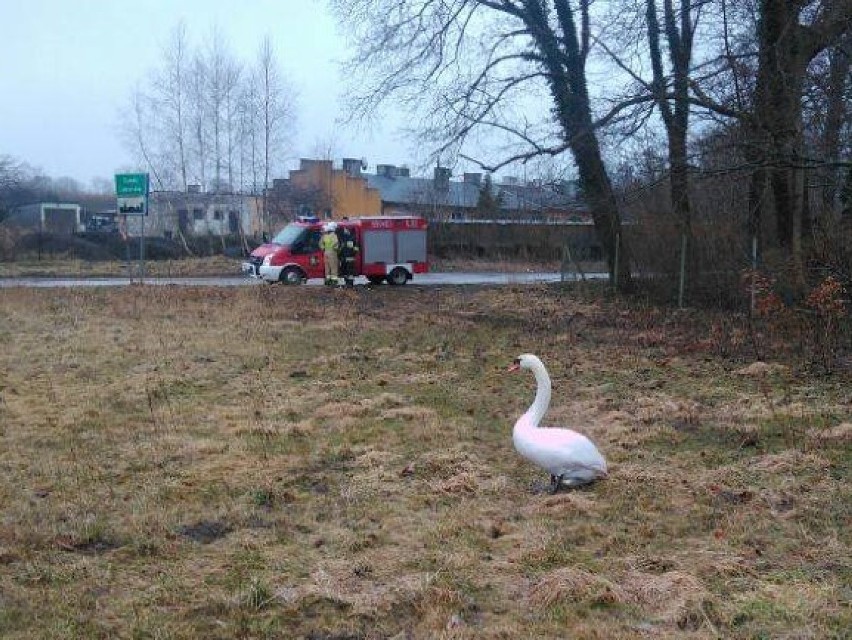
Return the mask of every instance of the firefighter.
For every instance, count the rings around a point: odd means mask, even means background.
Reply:
[[[354,235],[351,229],[347,227],[342,227],[341,231],[339,252],[340,260],[340,270],[346,286],[353,286],[356,273],[356,259],[359,249],[355,241]]]
[[[338,285],[338,251],[339,245],[338,238],[336,234],[336,223],[330,222],[323,226],[323,234],[320,240],[320,249],[324,252],[325,282],[326,285]]]

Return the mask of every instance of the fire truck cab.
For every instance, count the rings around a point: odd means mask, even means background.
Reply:
[[[388,217],[376,216],[337,221],[338,233],[344,228],[351,230],[358,248],[353,276],[364,276],[372,285],[386,281],[392,285],[403,285],[415,275],[428,272],[426,241],[427,225],[425,219],[415,216],[398,216]],[[273,283],[301,284],[310,279],[324,278],[324,257],[319,245],[323,223],[315,218],[302,218],[284,227],[271,241],[255,249],[247,262],[242,263],[243,273]]]

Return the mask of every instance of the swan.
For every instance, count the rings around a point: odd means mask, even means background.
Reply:
[[[555,493],[563,483],[567,486],[577,486],[590,483],[607,475],[607,466],[604,458],[595,445],[586,436],[571,430],[559,428],[540,428],[539,424],[547,411],[551,397],[551,379],[542,361],[535,355],[525,353],[514,360],[508,371],[531,369],[538,384],[535,399],[528,409],[516,422],[513,429],[513,442],[516,449],[521,455],[550,473],[550,493]]]

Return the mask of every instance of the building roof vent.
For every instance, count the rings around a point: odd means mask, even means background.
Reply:
[[[342,164],[343,170],[351,177],[357,177],[361,175],[362,167],[366,162],[361,159],[349,158],[342,158]]]
[[[451,175],[451,170],[446,167],[436,166],[434,169],[434,185],[436,190],[445,192],[449,190],[449,183]]]

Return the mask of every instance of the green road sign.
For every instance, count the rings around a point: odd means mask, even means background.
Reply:
[[[120,198],[123,197],[143,197],[148,195],[149,175],[144,173],[139,174],[115,174],[115,180],[116,196]]]
[[[138,174],[115,174],[115,182],[118,213],[122,215],[147,215],[147,205],[149,185],[149,176],[145,173]]]

